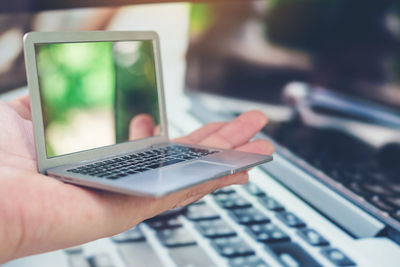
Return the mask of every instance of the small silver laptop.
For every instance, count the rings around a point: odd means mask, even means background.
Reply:
[[[169,142],[162,76],[159,38],[155,32],[106,32],[32,32],[25,35],[24,44],[28,82],[31,98],[32,119],[34,126],[39,172],[69,183],[105,190],[135,195],[159,197],[216,178],[235,173],[272,160],[271,156],[173,143]]]

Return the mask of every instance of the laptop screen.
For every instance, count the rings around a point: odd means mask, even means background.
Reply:
[[[64,43],[43,43],[35,45],[43,118],[47,158],[50,158],[125,142],[129,140],[145,138],[143,134],[147,128],[138,129],[145,126],[137,115],[142,114],[148,114],[144,121],[153,121],[155,130],[150,134],[159,136],[158,126],[160,119],[160,111],[158,97],[153,44],[151,40],[139,41]]]

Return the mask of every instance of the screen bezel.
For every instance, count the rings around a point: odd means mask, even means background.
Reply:
[[[24,45],[25,59],[32,114],[32,119],[35,137],[37,153],[38,168],[41,173],[45,173],[47,169],[59,166],[85,162],[120,154],[157,144],[169,142],[168,131],[163,83],[159,37],[157,33],[149,31],[144,32],[132,31],[95,31],[91,32],[32,32],[25,35],[24,40]],[[65,43],[100,42],[107,42],[130,41],[152,41],[154,54],[156,79],[160,116],[160,126],[161,130],[160,135],[148,138],[97,148],[49,158],[47,156],[45,142],[45,137],[42,107],[36,57],[35,44]]]

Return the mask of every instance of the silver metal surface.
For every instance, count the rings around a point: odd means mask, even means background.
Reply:
[[[111,180],[78,174],[73,174],[66,171],[71,167],[70,165],[58,167],[48,170],[48,174],[56,178],[66,182],[105,190],[128,194],[159,197],[180,190],[217,178],[238,172],[272,160],[271,156],[229,150],[225,150],[219,153],[210,155],[199,159],[183,162],[160,168],[132,175],[116,180]]]

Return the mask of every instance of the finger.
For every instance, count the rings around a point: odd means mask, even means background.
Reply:
[[[265,126],[267,122],[267,118],[262,112],[258,111],[250,111],[241,115],[225,125],[220,129],[214,133],[202,140],[200,144],[207,146],[229,149],[242,145],[247,142],[258,132]]]
[[[216,132],[221,129],[221,128],[227,124],[226,122],[213,122],[215,123],[210,123],[205,125],[199,129],[193,132],[187,136],[175,139],[174,141],[176,142],[187,143],[192,143],[196,144],[198,143],[212,134]]]
[[[161,133],[161,129],[160,125],[159,125],[155,126],[155,127],[153,131],[153,136],[159,136]]]
[[[266,140],[256,140],[249,143],[243,145],[236,148],[236,150],[246,152],[248,152],[260,154],[272,155],[274,151],[273,145],[268,141]]]
[[[134,140],[148,137],[153,136],[154,128],[154,123],[153,119],[150,115],[146,114],[139,114],[132,119],[130,123],[129,130],[129,138],[130,140]]]
[[[14,100],[10,101],[9,104],[21,117],[27,120],[31,120],[30,98],[30,97],[28,96],[30,95],[26,95],[24,96]]]

